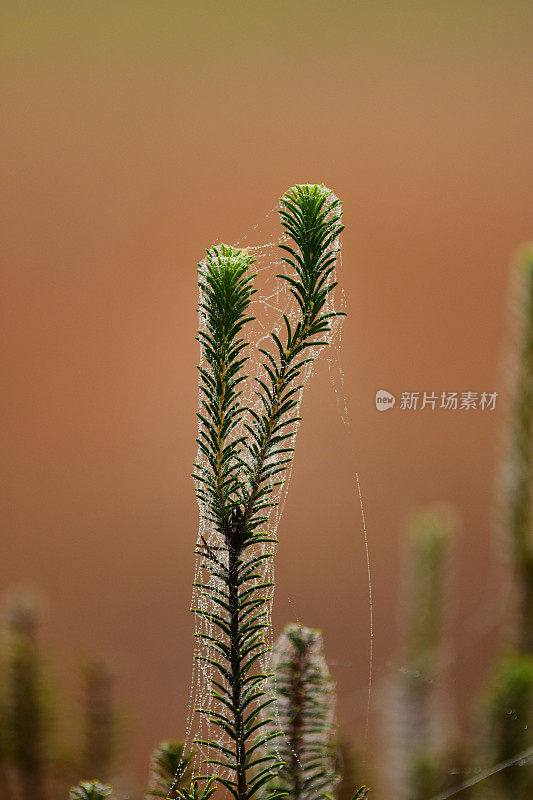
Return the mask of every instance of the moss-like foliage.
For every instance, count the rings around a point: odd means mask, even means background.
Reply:
[[[324,656],[321,632],[290,623],[276,641],[273,656],[274,671],[273,688],[278,697],[279,722],[284,734],[279,741],[279,754],[284,763],[274,781],[279,790],[287,793],[291,800],[316,800],[332,796],[340,778],[335,769],[336,764],[334,718],[335,689]]]
[[[191,752],[185,752],[183,742],[167,742],[160,744],[153,752],[151,762],[151,786],[147,792],[147,796],[163,797],[173,800],[179,796],[180,791],[190,787],[192,776],[192,762],[195,754]]]
[[[488,765],[504,763],[531,749],[533,742],[532,734],[533,728],[533,654],[515,653],[503,658],[499,664],[486,696],[483,722],[485,730],[484,755]],[[493,796],[507,800],[522,800],[533,796],[533,770],[529,764],[518,761],[497,772],[490,780],[489,789]]]
[[[265,693],[266,673],[257,668],[268,651],[263,632],[268,628],[268,590],[272,583],[264,580],[264,568],[273,554],[265,549],[275,538],[261,530],[278,501],[275,494],[292,459],[303,375],[318,348],[328,343],[331,320],[339,313],[328,309],[327,300],[336,283],[331,279],[337,256],[333,245],[341,231],[339,203],[324,186],[295,186],[281,198],[281,222],[291,244],[281,244],[291,273],[279,276],[286,281],[299,309],[296,322],[283,315],[284,336],[271,332],[272,351],[261,348],[263,372],[256,380],[257,409],[241,403],[242,389],[248,378],[244,370],[247,359],[249,307],[253,292],[252,258],[244,251],[223,245],[209,250],[199,269],[200,303],[199,339],[203,356],[200,368],[199,455],[195,475],[203,523],[211,536],[201,536],[198,551],[205,578],[195,585],[205,606],[194,611],[213,628],[197,632],[207,650],[197,657],[215,671],[211,684],[211,705],[199,710],[219,733],[219,739],[197,739],[198,745],[212,750],[212,757],[204,761],[215,770],[216,779],[238,800],[250,800],[262,787],[270,787],[273,775],[281,765],[275,755],[264,755],[267,742],[279,734],[269,730],[266,710],[274,700]],[[269,797],[280,796],[274,788]]]
[[[94,780],[92,781],[81,781],[78,785],[71,788],[69,794],[69,800],[107,800],[105,799],[114,800],[111,797],[112,791],[111,787],[98,781]]]

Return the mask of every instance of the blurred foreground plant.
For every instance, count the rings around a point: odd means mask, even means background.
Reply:
[[[453,514],[447,509],[438,507],[425,509],[411,516],[407,526],[410,566],[410,592],[405,652],[403,658],[403,667],[394,680],[394,699],[387,708],[388,721],[392,732],[390,767],[391,785],[397,797],[407,800],[422,800],[442,790],[445,767],[443,735],[439,709],[436,704],[433,683],[438,664],[447,547],[455,525]]]
[[[516,373],[514,393],[514,405],[511,423],[510,446],[507,481],[507,526],[514,555],[515,572],[518,580],[519,604],[518,648],[523,652],[533,653],[533,245],[523,249],[517,259],[518,287],[516,301],[518,322],[516,334]]]
[[[94,781],[82,781],[76,786],[71,788],[69,794],[69,800],[106,800],[106,798],[113,800],[110,796],[112,792],[112,788],[110,786],[103,784],[98,781],[92,780]]]
[[[85,744],[78,743],[71,737],[64,746],[57,735],[60,720],[57,705],[51,694],[51,683],[47,661],[38,636],[42,613],[40,601],[31,593],[24,590],[16,590],[9,595],[4,604],[5,625],[1,641],[3,655],[0,666],[0,797],[4,800],[50,800],[66,789],[71,782],[84,774],[97,774],[104,778],[108,776],[115,737],[115,711],[112,699],[112,679],[104,662],[93,660],[85,662],[84,675],[86,681],[85,716]]]
[[[146,794],[147,798],[151,796],[168,798],[174,800],[178,797],[181,790],[190,786],[192,775],[192,764],[194,753],[186,753],[182,742],[162,742],[154,751],[152,755],[150,787]]]
[[[47,794],[46,785],[46,772],[50,745],[49,740],[50,722],[42,663],[37,641],[39,618],[38,604],[35,599],[25,593],[12,598],[8,609],[7,658],[5,680],[6,705],[5,730],[8,759],[15,772],[18,791],[22,800],[44,800]]]
[[[533,654],[525,653],[514,653],[501,659],[498,664],[488,692],[485,698],[485,706],[482,721],[482,735],[483,755],[487,764],[505,763],[513,760],[516,756],[529,750],[533,751],[533,737],[531,727],[533,716]],[[515,761],[494,776],[489,787],[485,787],[480,794],[484,796],[502,798],[502,800],[524,800],[533,797],[533,768],[519,761]]]
[[[504,763],[528,749],[533,752],[533,453],[533,244],[522,249],[515,262],[517,289],[514,299],[516,316],[515,337],[513,404],[509,424],[509,450],[506,461],[504,504],[504,531],[511,553],[518,597],[516,621],[503,654],[496,662],[493,676],[484,698],[480,718],[480,758],[483,766],[493,763]],[[483,790],[484,795],[504,800],[525,800],[533,795],[533,769],[518,761],[499,772]]]
[[[324,656],[321,632],[290,623],[284,629],[276,642],[273,653],[273,691],[277,694],[279,722],[284,733],[279,746],[279,755],[284,763],[274,781],[275,785],[293,800],[311,800],[315,798],[332,796],[340,779],[335,770],[336,758],[333,721],[335,698],[335,689]]]

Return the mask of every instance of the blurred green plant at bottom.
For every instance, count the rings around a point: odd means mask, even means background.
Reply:
[[[439,672],[441,659],[441,632],[449,541],[456,527],[455,515],[448,507],[439,505],[425,508],[409,516],[406,526],[406,537],[408,548],[408,591],[402,667],[391,681],[391,695],[384,712],[389,731],[389,746],[384,753],[383,768],[388,775],[390,793],[403,800],[426,800],[440,791],[445,781],[447,741],[441,706],[437,702],[437,688],[435,679]]]
[[[82,781],[76,786],[71,788],[69,794],[69,800],[107,800],[105,799],[114,800],[110,797],[112,792],[112,787],[95,780],[93,781]]]
[[[506,532],[512,552],[518,592],[518,650],[533,653],[533,444],[533,244],[523,247],[515,259],[515,274],[516,286],[513,311],[516,317],[514,336],[514,393],[512,413],[510,421],[509,450],[504,478]]]
[[[13,774],[11,789],[22,800],[46,800],[47,765],[50,754],[50,738],[51,716],[48,692],[42,660],[37,640],[37,634],[40,621],[40,610],[38,601],[27,592],[19,592],[10,598],[7,607],[7,632],[5,638],[5,664],[4,668],[5,716],[4,734],[6,738],[6,761]]]
[[[513,311],[515,318],[513,344],[513,400],[508,426],[508,449],[503,477],[503,530],[512,558],[512,571],[515,583],[517,599],[507,637],[508,652],[498,658],[478,716],[478,761],[482,768],[489,768],[494,764],[506,764],[533,747],[533,437],[533,245],[525,245],[515,257],[513,278],[516,282]],[[490,777],[478,791],[478,796],[503,800],[529,800],[533,795],[533,768],[519,759]]]
[[[85,722],[83,740],[70,727],[75,718],[65,714],[66,699],[52,690],[51,669],[47,652],[39,640],[43,603],[33,591],[16,587],[3,599],[4,624],[0,641],[1,654],[0,673],[0,800],[52,800],[65,794],[70,784],[79,779],[83,774],[108,778],[116,739],[115,711],[112,696],[112,677],[104,663],[96,659],[85,659],[83,673],[86,685],[84,708]]]
[[[334,722],[335,688],[323,653],[323,641],[321,632],[298,624],[287,624],[277,639],[273,649],[273,674],[272,691],[276,694],[279,724],[285,735],[275,744],[276,754],[283,764],[271,782],[274,789],[287,793],[291,800],[309,800],[332,796],[340,779],[336,772],[335,729]]]
[[[191,784],[194,753],[185,751],[183,742],[166,742],[160,744],[153,752],[151,762],[151,770],[150,785],[145,797],[161,797],[173,800],[179,797],[179,792]]]
[[[481,748],[486,765],[505,763],[514,760],[519,754],[533,749],[533,655],[516,652],[504,657],[499,663],[484,701],[481,724]],[[530,755],[529,764],[518,761],[497,772],[486,781],[486,786],[480,788],[479,795],[502,800],[528,800],[533,797],[533,769]]]

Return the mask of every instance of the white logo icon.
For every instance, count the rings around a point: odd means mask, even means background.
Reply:
[[[387,391],[382,389],[377,391],[375,397],[375,406],[378,411],[385,411],[393,408],[395,404],[396,400],[395,396]]]

